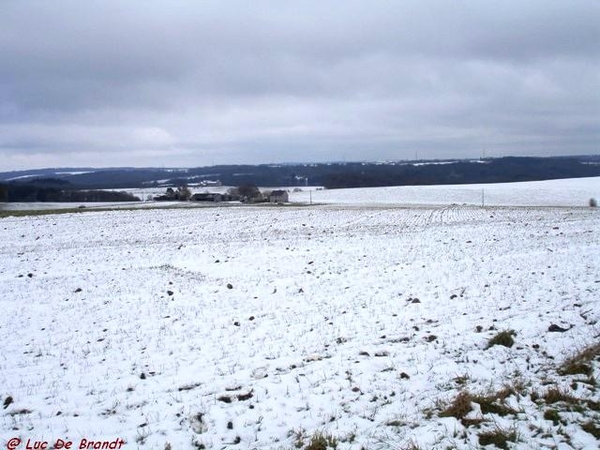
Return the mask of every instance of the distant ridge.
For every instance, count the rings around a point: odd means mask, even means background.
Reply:
[[[250,183],[262,186],[276,186],[287,187],[313,185],[334,188],[416,185],[496,183],[600,176],[600,155],[565,157],[511,157],[464,160],[459,159],[404,161],[270,164],[250,165],[225,165],[190,168],[138,168],[130,167],[108,168],[73,167],[0,172],[0,184],[39,184],[41,179],[61,180],[68,183],[72,189],[106,189],[190,185],[206,182],[219,182],[224,185],[237,185]]]

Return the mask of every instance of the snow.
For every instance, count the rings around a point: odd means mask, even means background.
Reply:
[[[36,174],[38,173],[34,174],[31,174],[18,176],[10,178],[7,178],[6,181],[12,181],[21,180],[29,178],[50,177],[54,176],[53,175],[53,174],[44,175]],[[58,171],[60,172],[55,172],[54,175],[77,175],[89,173],[93,173],[90,171]]]
[[[6,181],[13,181],[17,180],[30,178],[38,176],[34,174],[32,174],[34,175],[31,174],[27,175],[23,175],[10,178],[7,178]]]
[[[0,446],[12,438],[47,440],[65,439],[126,440],[125,448],[164,449],[167,442],[174,448],[293,449],[299,436],[322,432],[336,436],[339,449],[382,448],[479,448],[476,434],[498,427],[518,430],[517,449],[559,448],[596,449],[600,442],[580,427],[586,420],[599,423],[600,415],[594,410],[563,412],[564,425],[543,419],[545,409],[529,397],[557,385],[583,400],[600,401],[600,395],[593,386],[558,374],[555,367],[577,350],[597,341],[600,335],[598,210],[584,207],[478,207],[466,205],[413,206],[377,204],[380,196],[408,192],[422,205],[431,200],[431,188],[313,191],[313,200],[338,204],[280,207],[220,207],[111,211],[0,219],[0,341],[0,401],[12,396],[13,402],[0,412]],[[476,403],[468,418],[484,417],[481,427],[466,427],[453,417],[440,417],[440,411],[462,390],[482,394],[521,382],[529,395],[510,395],[506,402],[518,412],[507,416],[484,414]],[[512,189],[516,204],[530,192],[560,192],[566,187],[558,182],[495,188],[498,196]],[[597,179],[570,184],[569,190],[586,194],[576,202],[566,195],[553,197],[559,206],[568,201],[580,205],[596,192]],[[489,338],[505,328],[515,330],[515,346],[485,348]],[[552,323],[569,330],[561,333],[547,331]],[[343,204],[354,193],[356,204]]]
[[[600,177],[586,178],[541,181],[531,182],[487,184],[420,186],[408,186],[350,189],[320,190],[312,193],[312,201],[316,203],[358,204],[445,205],[455,204],[481,205],[483,196],[484,204],[491,206],[587,206],[590,198],[600,198]],[[292,193],[289,199],[293,202],[310,202],[309,192]]]
[[[44,210],[73,209],[82,207],[89,208],[132,208],[145,206],[149,206],[136,201],[137,202],[18,202],[0,203],[0,211],[21,211]]]
[[[60,172],[55,172],[56,175],[79,175],[91,173],[94,173],[94,171],[62,171]]]

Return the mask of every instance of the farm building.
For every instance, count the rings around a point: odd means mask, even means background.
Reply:
[[[217,193],[197,193],[193,195],[192,196],[190,200],[195,201],[214,202],[218,202],[222,201],[222,195]]]
[[[269,202],[274,203],[285,203],[289,202],[289,196],[287,191],[281,190],[276,190],[271,192],[269,196]]]

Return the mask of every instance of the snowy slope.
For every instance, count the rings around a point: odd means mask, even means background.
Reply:
[[[558,375],[555,367],[575,351],[599,340],[600,245],[597,210],[586,208],[479,208],[463,206],[406,208],[321,206],[313,207],[253,207],[123,211],[0,219],[0,340],[0,402],[11,396],[12,402],[0,411],[0,446],[12,438],[47,440],[66,439],[127,440],[125,448],[158,449],[171,448],[289,449],[318,430],[336,437],[339,449],[382,448],[479,448],[478,434],[498,427],[519,432],[515,448],[597,449],[599,441],[581,427],[600,416],[592,407],[561,413],[562,424],[543,419],[547,408],[532,397],[558,385],[583,401],[600,401],[599,393],[592,384]],[[516,412],[505,416],[486,413],[477,428],[440,414],[462,389],[479,394],[518,384],[524,386],[505,400]],[[489,338],[505,328],[516,331],[515,346],[485,348]],[[569,331],[548,332],[553,323]]]
[[[367,204],[437,205],[464,204],[481,206],[483,197],[484,205],[505,206],[587,206],[590,198],[600,199],[600,177],[589,178],[569,179],[514,183],[457,185],[421,186],[405,186],[374,188],[323,190],[312,192],[312,201],[316,203]],[[307,192],[291,193],[290,200],[294,202],[309,202],[311,193]]]

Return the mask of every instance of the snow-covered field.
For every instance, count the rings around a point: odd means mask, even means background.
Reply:
[[[290,202],[306,204],[314,203],[325,204],[365,205],[440,206],[456,205],[487,206],[587,206],[591,198],[600,199],[600,177],[513,183],[427,186],[406,186],[327,190],[320,187],[260,187],[263,192],[283,189],[289,192]],[[153,197],[165,194],[166,188],[152,188],[137,188],[113,189],[117,191],[123,191],[138,197],[143,202],[81,203],[0,203],[0,210],[28,210],[77,208],[82,205],[88,208],[135,208],[183,206],[192,207],[207,206],[200,202],[185,204],[178,202],[152,202]],[[190,187],[192,194],[205,192],[226,193],[232,186],[223,186],[195,187]]]
[[[312,195],[312,201],[317,203],[370,204],[434,205],[464,204],[482,206],[482,200],[485,206],[587,206],[590,198],[600,199],[600,177],[513,183],[457,185],[419,186],[407,186],[372,188],[328,190],[320,190],[313,192],[292,193],[289,200],[297,202],[309,202]]]
[[[8,203],[0,203],[0,211],[28,211],[49,210],[70,209],[74,209],[82,207],[89,208],[134,208],[148,206],[148,203],[134,202],[61,202],[12,202]]]
[[[130,449],[294,449],[319,432],[336,439],[338,449],[480,448],[488,431],[515,432],[512,449],[597,449],[593,426],[600,423],[599,363],[592,361],[593,374],[559,375],[563,360],[600,339],[600,267],[599,210],[590,208],[477,207],[460,205],[414,207],[343,205],[281,207],[193,208],[100,212],[0,219],[0,405],[0,446],[31,441],[81,440],[112,441],[122,437]],[[461,391],[474,396],[465,418],[443,417]],[[488,340],[502,330],[515,330],[514,345],[486,347]],[[476,396],[486,394],[499,409],[491,411]],[[567,401],[553,401],[547,394],[558,388]]]

